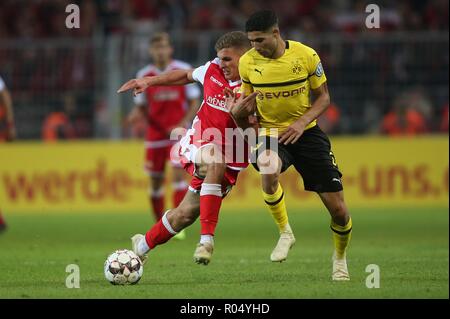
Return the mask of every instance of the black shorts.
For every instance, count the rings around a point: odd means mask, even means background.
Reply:
[[[278,139],[269,136],[259,137],[257,146],[250,149],[254,150],[251,155],[251,161],[253,166],[259,171],[256,161],[257,156],[272,145],[278,144],[278,148],[277,152],[282,164],[281,173],[293,165],[303,178],[305,190],[319,193],[328,192],[336,192],[344,190],[341,180],[342,174],[339,170],[333,153],[331,150],[331,144],[326,134],[317,125],[307,130],[306,130],[296,143],[286,145],[278,143]],[[264,144],[258,145],[262,142]]]

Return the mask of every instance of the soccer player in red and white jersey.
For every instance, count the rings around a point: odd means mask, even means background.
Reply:
[[[217,58],[195,69],[187,70],[176,70],[157,76],[130,80],[121,87],[118,92],[134,89],[134,94],[140,94],[148,88],[153,86],[183,84],[198,82],[202,84],[204,89],[204,99],[191,128],[181,140],[179,151],[185,169],[190,173],[192,177],[188,192],[179,206],[165,213],[160,221],[151,228],[145,235],[138,234],[132,237],[133,250],[144,260],[148,251],[161,244],[166,242],[181,230],[193,223],[200,214],[201,232],[200,242],[194,254],[194,259],[197,263],[208,264],[212,255],[214,244],[214,235],[222,199],[236,182],[239,171],[248,166],[247,158],[236,159],[227,157],[226,148],[238,149],[246,146],[245,142],[227,138],[226,129],[237,129],[236,120],[233,115],[233,107],[238,105],[246,107],[250,110],[249,114],[253,112],[256,106],[256,93],[237,99],[226,99],[224,89],[234,90],[240,87],[240,78],[238,70],[239,57],[250,48],[250,43],[244,33],[236,31],[223,35],[216,43]]]
[[[16,133],[15,131],[13,110],[12,105],[12,101],[10,93],[5,84],[2,78],[0,76],[0,143],[3,141],[12,141],[15,137]],[[0,210],[0,233],[6,229],[6,223]]]
[[[164,192],[165,168],[166,162],[170,160],[170,152],[176,141],[170,139],[170,134],[173,129],[179,127],[188,128],[191,124],[199,105],[200,91],[196,84],[185,85],[155,86],[148,87],[142,94],[133,97],[136,105],[129,115],[129,120],[132,124],[144,117],[147,121],[145,170],[151,178],[150,203],[157,222],[162,217],[164,210]],[[158,32],[152,36],[150,40],[149,53],[153,62],[142,69],[137,74],[137,78],[151,77],[175,70],[186,70],[191,69],[190,65],[184,62],[172,59],[173,49],[171,45],[169,35],[164,32]],[[188,186],[185,180],[185,173],[179,162],[171,161],[173,182],[173,203],[174,207],[178,206],[187,191]]]

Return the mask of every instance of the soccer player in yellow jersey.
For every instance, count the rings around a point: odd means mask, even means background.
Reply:
[[[256,111],[261,129],[259,133],[258,142],[252,149],[256,151],[254,167],[260,170],[264,164],[260,154],[269,154],[274,145],[277,146],[275,157],[276,171],[265,173],[261,170],[263,197],[279,227],[280,239],[271,256],[272,261],[281,261],[286,259],[289,250],[295,242],[295,238],[289,225],[283,190],[279,182],[279,175],[292,165],[303,177],[305,190],[317,192],[319,196],[331,215],[331,227],[334,243],[332,280],[349,280],[346,258],[346,249],[351,238],[352,222],[344,200],[341,172],[338,170],[329,139],[317,125],[316,120],[327,108],[330,102],[326,78],[319,56],[313,49],[299,42],[283,40],[280,34],[277,17],[273,11],[265,10],[254,13],[246,23],[246,31],[253,48],[242,56],[239,63],[239,71],[243,82],[241,91],[247,94],[254,91],[259,91]],[[311,104],[310,97],[311,90],[315,99]]]

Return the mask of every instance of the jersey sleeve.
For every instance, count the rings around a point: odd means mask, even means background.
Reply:
[[[197,99],[200,97],[201,93],[199,88],[197,84],[196,83],[192,83],[184,86],[187,99],[191,100],[193,99]],[[174,59],[173,64],[175,67],[175,69],[187,70],[191,70],[192,66],[188,63],[180,60],[175,60]]]
[[[134,100],[135,105],[145,105],[146,103],[146,98],[145,93],[140,93],[142,94],[139,94],[133,97],[133,102]]]
[[[203,65],[198,67],[193,71],[192,76],[195,81],[201,83],[203,86],[204,82],[204,79],[207,71],[211,63],[212,62],[207,62],[207,63]]]
[[[0,76],[0,92],[4,90],[6,87],[6,86],[2,78]]]
[[[243,56],[239,61],[239,72],[242,82],[240,90],[244,95],[247,95],[253,92],[253,86],[252,86],[248,76],[248,59],[247,59]]]
[[[326,77],[323,68],[322,64],[318,55],[313,49],[309,48],[307,52],[307,57],[308,57],[307,61],[308,73],[309,75],[308,80],[309,80],[311,89],[316,89],[326,82]]]

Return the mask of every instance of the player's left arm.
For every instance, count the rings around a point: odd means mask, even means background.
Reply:
[[[284,143],[286,145],[290,143],[293,144],[300,138],[303,133],[305,129],[310,123],[316,119],[327,109],[330,104],[330,97],[326,81],[321,86],[316,89],[312,90],[315,100],[311,106],[297,121],[293,123],[280,135],[279,140],[280,143]]]
[[[306,51],[307,70],[309,75],[308,80],[313,95],[314,101],[309,109],[295,122],[290,125],[279,137],[279,142],[284,144],[295,143],[301,136],[308,125],[322,114],[328,107],[330,103],[330,96],[328,90],[326,77],[319,56],[312,48],[306,47],[305,51]]]
[[[306,126],[316,119],[327,109],[330,104],[330,97],[327,85],[327,82],[326,82],[316,89],[312,90],[314,99],[312,106],[303,114],[299,120]]]

